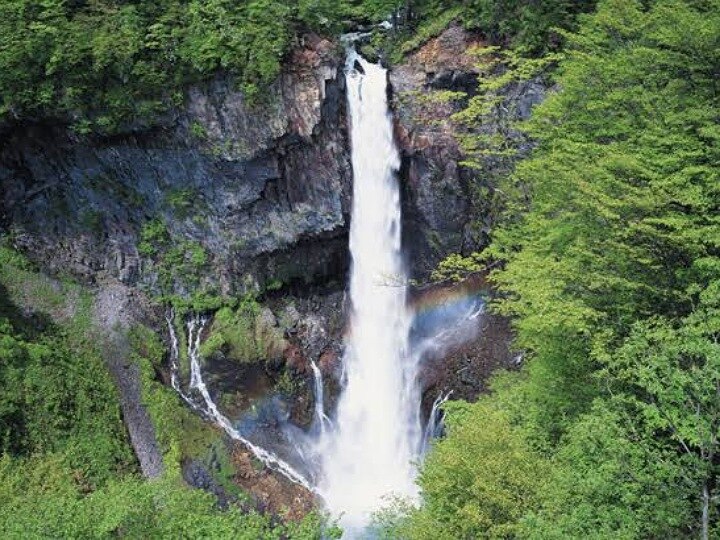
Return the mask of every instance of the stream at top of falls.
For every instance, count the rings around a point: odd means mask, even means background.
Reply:
[[[418,499],[417,464],[442,429],[441,405],[450,395],[441,393],[434,402],[426,425],[421,426],[421,392],[418,381],[419,364],[427,351],[438,351],[458,337],[452,333],[468,334],[482,308],[482,301],[472,297],[455,304],[445,304],[431,316],[414,314],[407,301],[407,277],[403,262],[401,240],[401,205],[397,174],[400,164],[387,97],[387,72],[381,65],[368,62],[353,50],[349,50],[345,69],[353,172],[353,195],[349,245],[352,262],[349,287],[351,307],[349,333],[346,339],[340,393],[335,411],[325,412],[322,372],[314,361],[310,361],[315,401],[312,427],[306,432],[285,421],[278,432],[270,436],[252,420],[232,421],[219,410],[203,378],[200,340],[208,319],[199,313],[184,317],[190,380],[185,388],[179,376],[180,353],[173,312],[166,315],[170,339],[171,385],[191,408],[221,427],[232,438],[244,444],[261,462],[318,495],[333,518],[338,518],[346,538],[364,538],[371,534],[368,529],[373,513],[400,499],[412,503]],[[412,324],[422,338],[411,343]],[[282,445],[271,439],[276,436],[285,440]]]

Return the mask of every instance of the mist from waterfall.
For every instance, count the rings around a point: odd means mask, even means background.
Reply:
[[[401,255],[401,211],[399,187],[396,176],[400,163],[387,101],[387,72],[379,65],[371,64],[352,51],[348,55],[346,74],[348,103],[351,125],[352,161],[354,177],[350,246],[352,261],[350,284],[351,313],[350,334],[346,343],[343,388],[333,421],[334,429],[326,431],[320,442],[321,476],[318,490],[331,514],[342,515],[341,524],[349,537],[357,535],[369,522],[371,514],[392,497],[416,498],[415,464],[422,446],[416,359],[409,351],[409,334],[412,318],[406,303],[406,276]]]

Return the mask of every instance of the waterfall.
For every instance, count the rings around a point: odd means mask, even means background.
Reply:
[[[172,315],[166,316],[171,335],[171,384],[187,403],[220,426],[231,438],[240,442],[245,446],[266,466],[281,473],[290,480],[312,491],[313,488],[308,480],[288,463],[266,450],[254,444],[242,435],[232,424],[230,420],[221,413],[212,398],[203,379],[200,362],[200,346],[201,336],[208,319],[198,314],[192,314],[187,323],[187,353],[190,364],[191,377],[190,389],[198,392],[204,403],[204,408],[182,392],[177,375],[179,350]]]
[[[423,432],[420,426],[419,393],[416,384],[417,361],[408,351],[409,331],[412,317],[406,305],[406,277],[401,254],[401,212],[399,188],[396,177],[400,162],[393,135],[393,125],[387,102],[387,72],[379,65],[372,64],[350,50],[346,70],[348,102],[351,124],[352,162],[354,177],[350,245],[352,264],[350,280],[351,330],[343,359],[345,378],[335,417],[334,429],[328,431],[321,444],[322,475],[318,489],[331,513],[342,516],[341,523],[350,537],[360,534],[374,512],[390,497],[416,498],[417,494],[415,462],[422,447]]]
[[[440,393],[433,403],[424,431],[421,450],[421,455],[424,455],[429,450],[433,440],[441,435],[444,428],[443,421],[443,417],[441,407],[449,398],[453,391],[450,391],[445,394]]]
[[[178,373],[179,346],[174,324],[174,310],[170,310],[165,315],[171,342],[170,356],[171,384],[172,388],[185,397],[181,390],[179,382]]]
[[[171,386],[189,406],[195,410],[200,410],[199,406],[181,389],[179,374],[179,344],[174,325],[174,312],[171,308],[166,314],[166,319],[171,343],[170,354],[170,376]]]
[[[399,154],[394,141],[392,120],[387,103],[387,71],[380,66],[370,63],[351,50],[346,65],[347,100],[350,119],[351,153],[354,180],[350,241],[351,265],[350,286],[351,311],[343,363],[342,387],[332,422],[325,413],[322,373],[316,363],[311,361],[314,384],[315,404],[313,428],[307,432],[296,429],[285,432],[291,449],[309,473],[307,477],[274,453],[252,443],[218,410],[203,379],[200,351],[201,336],[207,323],[206,317],[196,314],[186,317],[187,354],[190,364],[190,382],[185,393],[178,374],[179,350],[172,311],[166,316],[171,339],[171,385],[189,405],[220,426],[230,437],[243,443],[264,464],[319,495],[330,513],[339,518],[347,538],[365,537],[373,513],[398,498],[417,501],[416,466],[441,428],[441,406],[450,394],[441,395],[436,399],[426,426],[421,426],[418,367],[425,353],[440,348],[456,340],[452,329],[456,322],[475,320],[483,308],[476,300],[471,299],[428,318],[418,331],[427,336],[410,351],[410,334],[414,316],[407,304],[406,275],[401,254],[401,210],[399,189],[396,176],[400,163]]]
[[[315,414],[315,422],[320,432],[320,436],[323,437],[326,430],[326,426],[330,423],[329,419],[324,411],[324,391],[321,371],[315,362],[311,360],[311,367],[313,372],[314,382]]]

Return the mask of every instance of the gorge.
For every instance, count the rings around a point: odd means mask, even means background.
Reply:
[[[6,0],[0,0],[0,539],[82,538],[282,540],[595,539],[720,539],[720,64],[720,0]]]
[[[121,396],[122,413],[142,471],[150,478],[167,474],[169,446],[154,410],[148,410],[147,382],[127,354],[130,333],[139,325],[164,336],[167,358],[152,365],[155,378],[173,388],[185,407],[245,447],[259,463],[314,494],[351,535],[361,535],[372,514],[393,497],[416,499],[415,468],[440,425],[439,405],[451,390],[460,397],[474,397],[493,367],[512,364],[506,320],[483,312],[483,285],[417,287],[410,279],[425,281],[433,264],[449,253],[478,241],[470,230],[470,207],[474,204],[467,174],[454,164],[460,153],[447,125],[438,130],[431,117],[447,117],[453,105],[430,112],[408,95],[435,91],[438,66],[453,58],[446,71],[463,84],[476,76],[468,51],[477,38],[455,24],[405,64],[388,70],[353,53],[346,59],[330,42],[311,35],[293,53],[265,103],[252,106],[222,78],[188,89],[188,103],[157,129],[138,128],[110,137],[79,137],[59,124],[26,123],[6,132],[0,152],[0,178],[3,183],[3,218],[14,245],[51,276],[65,273],[94,291],[93,324],[112,344],[105,355]],[[186,481],[227,499],[227,487],[218,482],[214,455],[233,452],[233,441],[182,453],[180,462]],[[221,333],[218,307],[235,296],[252,307],[243,315],[252,347],[233,350],[227,343],[203,352]],[[286,499],[272,482],[244,465],[235,478],[260,485],[252,497],[271,507]],[[535,102],[537,86],[530,85],[507,99]],[[448,195],[446,199],[427,196],[432,191]]]
[[[439,394],[422,426],[420,369],[430,346],[437,355],[478,337],[473,323],[482,312],[483,299],[474,295],[456,312],[450,299],[443,299],[431,323],[432,331],[421,332],[411,341],[411,329],[416,326],[412,308],[408,303],[407,278],[402,248],[402,220],[398,177],[400,158],[395,139],[392,116],[388,106],[388,73],[381,65],[369,63],[350,47],[345,64],[353,185],[349,248],[351,259],[348,327],[339,376],[340,387],[335,410],[325,414],[323,374],[314,360],[309,361],[313,379],[314,417],[307,432],[283,429],[291,449],[288,457],[297,469],[247,434],[218,409],[203,378],[199,344],[208,321],[204,315],[189,315],[185,328],[190,375],[186,394],[181,386],[179,348],[173,313],[166,316],[171,342],[171,384],[189,406],[222,428],[231,438],[244,444],[262,463],[317,495],[332,517],[340,520],[346,538],[363,538],[374,513],[397,500],[415,501],[418,494],[415,479],[418,465],[441,425],[440,406],[450,393]],[[442,336],[455,332],[454,340],[446,342]],[[273,438],[264,438],[272,446]]]

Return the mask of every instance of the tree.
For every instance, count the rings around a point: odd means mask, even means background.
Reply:
[[[518,535],[521,517],[537,503],[536,495],[549,471],[549,464],[530,448],[521,430],[511,424],[506,413],[485,400],[475,404],[456,402],[448,404],[447,428],[450,436],[436,444],[423,466],[419,481],[422,492],[422,506],[418,509],[407,509],[407,515],[399,518],[391,514],[379,517],[388,538],[429,539],[448,539],[506,538]]]
[[[552,471],[538,496],[538,506],[523,517],[520,537],[534,539],[590,538],[594,539],[615,538],[629,539],[633,538],[684,537],[689,531],[687,526],[692,520],[693,500],[690,486],[686,480],[683,461],[673,449],[658,444],[649,437],[639,437],[628,425],[625,409],[622,405],[613,401],[597,400],[589,411],[570,427],[553,459]]]
[[[632,405],[636,407],[641,420],[640,424],[647,436],[663,442],[684,456],[686,470],[683,480],[694,487],[700,507],[702,539],[709,539],[711,522],[717,522],[717,504],[718,456],[720,452],[720,293],[720,281],[716,281],[713,287],[700,295],[702,304],[678,325],[674,325],[663,319],[638,323],[629,337],[615,355],[607,360],[607,375],[616,381],[629,385],[633,396]]]
[[[555,75],[558,91],[533,110],[533,117],[523,127],[538,144],[529,159],[522,161],[497,191],[505,211],[484,260],[497,265],[490,277],[502,293],[494,307],[513,318],[517,347],[526,351],[526,365],[519,377],[502,377],[482,406],[499,409],[515,433],[520,433],[529,453],[549,461],[550,478],[536,488],[525,512],[508,518],[495,514],[493,498],[475,496],[468,478],[477,478],[493,488],[505,478],[502,471],[480,469],[484,453],[494,454],[478,439],[466,438],[483,424],[482,416],[458,426],[436,450],[446,460],[443,449],[466,447],[452,455],[476,456],[476,465],[449,459],[440,479],[428,473],[433,487],[419,511],[409,514],[430,520],[407,536],[421,538],[424,530],[464,537],[455,527],[479,525],[472,516],[492,516],[471,532],[477,536],[510,522],[509,536],[544,538],[591,537],[647,538],[699,535],[707,539],[718,533],[717,485],[719,406],[720,177],[719,89],[720,5],[717,1],[657,0],[652,2],[603,0],[594,15],[581,17],[578,32],[566,35],[566,47]],[[503,468],[524,471],[525,457],[514,457]],[[476,514],[458,512],[464,500],[473,501]],[[431,515],[454,515],[453,521],[431,521]],[[426,472],[438,466],[431,455]]]

